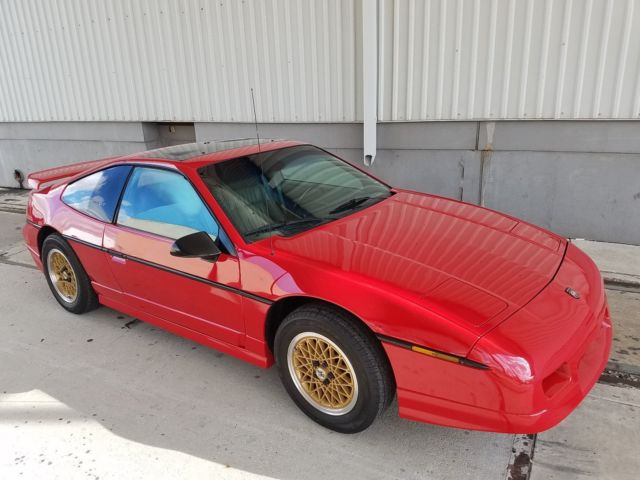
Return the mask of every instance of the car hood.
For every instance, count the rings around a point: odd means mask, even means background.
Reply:
[[[289,238],[278,238],[274,244],[278,250],[321,263],[375,282],[381,282],[402,295],[406,294],[423,303],[445,310],[445,314],[458,317],[471,326],[479,327],[498,317],[502,318],[525,305],[551,281],[562,260],[566,245],[565,239],[545,230],[491,210],[436,196],[404,191],[399,191],[388,199],[344,218]]]

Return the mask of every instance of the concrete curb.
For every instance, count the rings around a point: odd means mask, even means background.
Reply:
[[[29,190],[23,189],[0,188],[0,211],[11,213],[26,213],[26,205],[27,203]]]
[[[0,212],[12,213],[21,214],[26,214],[26,208],[20,207],[14,207],[7,205],[0,205]]]
[[[603,276],[605,287],[609,287],[615,289],[625,290],[630,289],[636,291],[640,291],[640,278],[631,277],[631,278],[628,277],[623,279],[618,277],[611,277]]]

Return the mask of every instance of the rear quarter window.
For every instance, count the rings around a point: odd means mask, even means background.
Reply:
[[[62,195],[62,201],[72,208],[89,216],[105,222],[111,222],[121,193],[132,166],[115,166],[94,173],[69,184]]]

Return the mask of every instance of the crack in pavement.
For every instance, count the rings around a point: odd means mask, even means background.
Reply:
[[[507,466],[506,473],[506,480],[528,480],[531,474],[535,446],[537,438],[537,434],[517,434],[514,437],[510,460]]]
[[[0,255],[0,264],[4,264],[8,265],[15,266],[32,269],[35,270],[40,270],[34,265],[30,265],[18,262],[13,261],[3,255]]]

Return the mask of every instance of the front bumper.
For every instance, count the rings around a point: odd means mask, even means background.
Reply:
[[[569,246],[565,260],[553,282],[525,307],[480,339],[467,357],[490,367],[486,370],[471,368],[421,355],[391,344],[384,344],[396,377],[399,414],[404,418],[452,427],[508,433],[536,433],[555,426],[574,410],[589,392],[606,366],[611,346],[612,328],[601,278],[593,262],[575,247]],[[574,299],[564,292],[568,286],[581,292],[581,299]]]
[[[535,379],[524,385],[505,380],[503,376],[491,370],[481,370],[445,362],[418,354],[391,344],[383,344],[393,366],[396,378],[399,413],[401,417],[417,421],[459,428],[508,433],[536,433],[555,426],[573,411],[593,387],[606,365],[610,349],[612,332],[610,322],[604,319],[584,344],[568,362],[571,378],[550,396],[546,394],[542,379]]]

